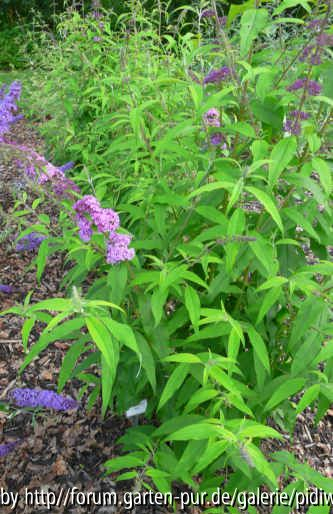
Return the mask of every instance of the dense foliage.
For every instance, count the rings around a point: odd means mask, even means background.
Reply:
[[[118,31],[112,31],[107,13],[83,17],[77,12],[64,17],[58,27],[58,38],[35,57],[44,74],[32,75],[23,110],[41,119],[53,164],[21,147],[15,147],[35,187],[45,186],[31,208],[36,220],[31,226],[20,211],[21,238],[35,232],[43,236],[36,259],[37,273],[40,280],[49,254],[59,251],[66,252],[68,267],[62,283],[68,297],[24,304],[10,310],[25,317],[22,336],[27,354],[23,369],[56,339],[72,341],[59,375],[58,393],[75,377],[82,382],[81,396],[88,392],[88,408],[102,396],[102,415],[109,409],[121,413],[147,399],[146,417],[151,423],[132,427],[121,440],[126,455],[106,462],[108,472],[128,469],[118,479],[136,478],[137,487],[153,487],[165,493],[178,481],[197,491],[213,491],[220,485],[222,469],[225,490],[253,490],[264,484],[273,490],[287,469],[292,486],[301,490],[308,482],[330,492],[333,483],[283,451],[266,458],[261,449],[261,439],[282,437],[269,423],[292,432],[297,415],[310,405],[316,408],[316,421],[321,419],[333,400],[332,289],[332,192],[331,113],[333,104],[330,5],[299,2],[308,14],[305,20],[287,16],[286,9],[299,3],[286,0],[257,8],[250,2],[230,11],[227,20],[212,1],[209,9],[190,6],[197,18],[189,33],[160,36],[160,19],[139,9],[117,18]],[[61,207],[57,221],[39,213],[40,201],[53,201]],[[38,342],[29,349],[29,335],[36,321],[46,324]],[[69,159],[77,164],[68,172],[58,167]],[[27,197],[17,200],[17,208],[27,205]],[[286,511],[276,506],[274,514]]]

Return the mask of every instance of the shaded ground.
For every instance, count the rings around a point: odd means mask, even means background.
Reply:
[[[76,486],[80,492],[106,492],[130,490],[131,484],[117,483],[111,478],[102,476],[104,462],[117,454],[116,440],[129,424],[128,420],[110,415],[101,422],[99,405],[87,414],[82,401],[82,407],[76,412],[61,414],[50,412],[36,415],[20,412],[14,417],[0,410],[0,444],[18,439],[22,442],[12,453],[0,459],[0,490],[19,492],[21,500],[15,512],[22,513],[66,512],[108,514],[126,512],[119,507],[83,506],[51,508],[28,506],[25,501],[25,490],[62,491]],[[0,319],[0,402],[6,399],[8,392],[14,387],[20,386],[45,388],[55,390],[58,374],[67,344],[59,342],[53,344],[18,377],[18,370],[24,358],[21,337],[22,319],[11,315]],[[16,253],[13,241],[16,227],[5,222],[0,215],[0,284],[13,285],[13,294],[0,294],[0,311],[18,302],[21,303],[29,291],[33,290],[33,302],[52,296],[61,296],[59,285],[64,273],[62,256],[52,256],[40,284],[36,283],[35,270],[31,264],[35,256],[33,252]],[[272,450],[288,449],[303,462],[333,479],[333,444],[332,440],[333,414],[331,409],[317,428],[313,424],[314,414],[308,409],[298,418],[293,442],[286,433],[284,442],[265,442],[263,449],[268,452]],[[13,207],[13,193],[25,188],[24,178],[14,162],[0,156],[0,203],[8,213]],[[41,147],[41,141],[25,122],[19,122],[15,128],[11,138],[36,148]],[[160,514],[167,511],[161,508],[144,506],[131,511],[137,514]],[[77,398],[78,394],[78,384],[74,382],[66,387],[65,392]],[[30,336],[30,344],[38,339],[38,327]],[[2,507],[1,513],[6,514],[13,511],[8,507]],[[196,507],[187,511],[193,514],[200,512]]]

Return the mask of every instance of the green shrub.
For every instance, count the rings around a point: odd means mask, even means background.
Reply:
[[[72,340],[60,373],[59,392],[74,376],[83,382],[82,393],[89,391],[89,406],[101,395],[103,414],[109,408],[120,413],[147,398],[147,417],[152,424],[132,427],[121,441],[127,455],[106,462],[108,472],[130,469],[117,479],[136,478],[138,487],[154,487],[165,493],[178,481],[197,491],[213,492],[221,483],[221,469],[225,470],[224,489],[253,491],[264,483],[273,490],[286,469],[299,491],[307,482],[332,492],[332,483],[282,451],[268,459],[261,450],[261,439],[282,436],[267,424],[272,419],[278,427],[292,431],[298,414],[308,406],[316,407],[316,421],[323,417],[333,398],[333,355],[331,318],[333,264],[328,251],[332,241],[332,157],[329,153],[329,122],[333,101],[329,78],[333,67],[326,58],[330,53],[327,14],[319,15],[322,24],[313,25],[283,15],[288,2],[280,2],[277,7],[249,8],[239,18],[231,14],[225,29],[212,18],[201,18],[196,29],[182,37],[158,36],[158,21],[142,11],[131,25],[132,14],[117,20],[124,30],[113,33],[107,18],[97,21],[75,15],[58,26],[63,40],[46,55],[42,97],[33,90],[29,108],[43,118],[52,117],[43,127],[57,162],[70,158],[78,163],[73,176],[84,192],[96,196],[104,206],[120,212],[121,225],[133,235],[134,260],[112,266],[105,262],[105,238],[96,232],[87,244],[78,238],[70,201],[65,201],[57,223],[62,235],[43,242],[36,261],[40,278],[48,254],[63,249],[71,266],[62,284],[72,295],[65,299],[52,299],[13,310],[25,316],[24,343],[35,321],[47,323],[39,341],[29,350],[23,368],[55,339]],[[41,220],[27,230],[40,230]],[[321,64],[312,65],[320,53]],[[52,228],[46,219],[45,233]],[[45,310],[58,312],[55,318]],[[309,3],[301,2],[309,12]]]

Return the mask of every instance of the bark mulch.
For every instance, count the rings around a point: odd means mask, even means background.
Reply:
[[[130,511],[118,506],[88,505],[87,500],[82,506],[82,496],[76,496],[74,505],[63,506],[65,495],[69,489],[82,493],[95,492],[95,504],[99,500],[97,493],[118,493],[120,498],[126,487],[129,492],[133,484],[116,483],[113,476],[104,476],[103,462],[117,455],[116,441],[129,425],[129,420],[109,414],[101,421],[99,404],[87,413],[83,401],[79,410],[66,413],[42,412],[35,414],[18,410],[15,415],[0,409],[0,444],[19,439],[20,443],[13,452],[0,459],[0,506],[2,491],[19,493],[20,500],[14,512],[21,513],[44,513],[48,512],[71,513],[121,514]],[[60,367],[68,345],[62,342],[56,342],[51,345],[19,375],[19,369],[25,357],[21,340],[22,319],[14,315],[0,318],[0,403],[5,400],[9,391],[15,387],[45,388],[55,390]],[[0,217],[0,283],[13,286],[13,294],[0,294],[0,311],[22,302],[29,291],[33,291],[32,302],[51,297],[63,295],[59,285],[65,272],[62,255],[52,255],[39,285],[36,280],[35,269],[32,263],[35,256],[33,252],[16,252],[13,240],[17,228]],[[329,411],[316,428],[313,421],[314,413],[308,409],[298,417],[293,440],[286,434],[283,442],[269,441],[262,446],[264,451],[288,449],[302,462],[306,462],[327,477],[333,478],[333,442],[332,438],[333,410]],[[0,155],[0,203],[8,214],[13,210],[14,197],[26,186],[22,172],[12,160]],[[11,135],[12,139],[36,149],[42,149],[42,142],[35,131],[24,120],[15,126]],[[34,497],[35,505],[28,505],[27,492],[52,491],[62,495],[59,507],[42,505],[42,496]],[[146,505],[130,510],[137,514],[162,514],[168,512],[164,507]],[[79,384],[74,381],[67,385],[64,392],[78,398]],[[31,334],[29,345],[38,340],[39,332],[38,326]],[[3,503],[0,512],[6,514],[14,511]],[[202,511],[194,506],[187,511],[196,514]]]

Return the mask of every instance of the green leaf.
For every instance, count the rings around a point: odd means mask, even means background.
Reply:
[[[234,393],[229,393],[225,395],[227,402],[234,406],[237,409],[251,417],[254,417],[254,415],[250,408],[246,405],[243,399],[240,394]]]
[[[253,346],[255,354],[261,362],[269,374],[270,372],[270,367],[269,356],[266,345],[264,341],[260,335],[250,324],[247,328],[247,332],[252,346]]]
[[[40,339],[31,348],[30,352],[26,357],[20,369],[20,373],[24,370],[26,366],[46,348],[51,343],[58,340],[70,339],[77,338],[78,331],[84,326],[84,318],[76,318],[67,321],[55,329],[51,332],[44,331],[41,335]]]
[[[256,4],[255,0],[247,0],[247,1],[241,4],[230,4],[230,8],[228,14],[228,25],[229,27],[232,22],[238,15],[243,13],[250,9],[252,9]]]
[[[202,362],[199,357],[193,354],[187,353],[178,353],[180,354],[171,355],[164,358],[163,361],[168,362],[188,363],[193,364],[202,364]]]
[[[206,422],[202,422],[204,423],[199,423],[185,427],[172,433],[166,437],[166,440],[176,440],[180,441],[193,440],[201,440],[208,439],[211,437],[223,437],[223,435],[232,440],[235,438],[232,433],[222,428],[221,426]]]
[[[226,212],[228,214],[237,201],[238,201],[243,189],[244,185],[244,180],[242,176],[237,182],[234,187],[230,195],[230,196]]]
[[[258,292],[264,290],[280,286],[288,282],[288,281],[289,280],[284,277],[280,276],[276,276],[266,281],[260,286],[255,290],[258,291]]]
[[[248,244],[256,257],[261,263],[264,266],[265,270],[261,271],[260,269],[261,274],[264,274],[266,269],[266,275],[270,276],[276,274],[278,267],[278,263],[275,257],[274,248],[271,243],[267,240],[257,235],[256,237],[256,241],[252,241]]]
[[[46,310],[63,311],[70,311],[72,308],[72,303],[71,299],[57,298],[52,298],[54,299],[49,299],[43,300],[37,303],[30,306],[29,309],[29,313],[41,310]]]
[[[309,370],[314,368],[313,363],[315,357],[319,354],[320,350],[321,344],[316,333],[310,332],[303,344],[299,348],[294,356],[293,361],[291,367],[291,376],[295,376],[299,375],[304,374],[305,370]]]
[[[273,428],[257,423],[249,424],[244,428],[240,427],[239,435],[243,438],[249,437],[250,438],[276,438],[283,439],[283,436]]]
[[[288,350],[292,351],[297,344],[300,339],[304,336],[312,325],[315,326],[317,321],[323,312],[325,305],[323,301],[319,298],[310,297],[303,301],[295,319],[292,330],[288,345]]]
[[[37,318],[33,317],[25,320],[25,321],[22,328],[22,339],[24,351],[26,352],[28,347],[28,340],[32,329],[35,323],[36,319]]]
[[[279,100],[275,97],[270,96],[266,96],[263,102],[255,99],[250,102],[251,109],[255,117],[267,125],[277,130],[281,130],[282,126],[284,113],[283,108],[279,104]]]
[[[284,214],[296,224],[300,226],[305,230],[307,231],[309,235],[315,239],[320,243],[320,238],[316,232],[313,228],[311,222],[303,216],[299,210],[297,208],[293,207],[289,207],[282,210],[282,214]]]
[[[161,396],[159,404],[157,410],[160,410],[163,406],[178,390],[184,381],[190,369],[189,364],[181,364],[175,368],[171,374],[166,384]]]
[[[266,27],[268,19],[268,11],[265,9],[249,9],[243,14],[241,19],[240,34],[240,54],[241,58],[245,57],[249,51],[252,43],[261,31]]]
[[[154,392],[156,391],[156,370],[155,363],[151,348],[147,341],[141,333],[136,332],[135,334],[139,349],[142,356],[142,366],[144,369]]]
[[[117,352],[117,342],[114,342],[113,345],[114,350],[115,360],[112,367],[110,367],[106,359],[102,353],[101,358],[101,371],[102,393],[102,419],[105,415],[110,402],[113,386],[115,380],[117,367],[119,360],[119,352]]]
[[[190,286],[185,287],[185,305],[187,310],[189,314],[190,319],[194,329],[197,333],[198,329],[198,325],[200,318],[200,299],[198,293]]]
[[[320,384],[314,384],[306,390],[300,401],[298,402],[296,410],[296,414],[299,414],[315,400],[318,398],[320,391]]]
[[[277,388],[266,405],[263,411],[269,411],[273,410],[276,406],[302,389],[305,383],[305,379],[301,378],[297,378],[293,379],[288,379]]]
[[[195,392],[191,397],[184,410],[185,413],[189,413],[199,405],[216,397],[219,393],[215,389],[205,388],[201,388]]]
[[[108,472],[115,472],[125,468],[130,468],[141,467],[145,464],[145,460],[142,459],[131,455],[125,455],[127,456],[122,456],[109,460],[104,463],[104,466],[107,468]]]
[[[278,300],[280,296],[281,292],[281,286],[279,287],[275,287],[269,290],[266,294],[261,304],[261,306],[257,317],[256,324],[257,325],[262,321],[264,317],[271,308]]]
[[[256,134],[254,128],[249,123],[243,122],[237,122],[232,125],[226,125],[225,127],[226,131],[235,132],[250,138],[255,138]]]
[[[217,182],[212,182],[204,185],[193,191],[188,197],[189,199],[194,197],[205,193],[209,193],[220,189],[231,190],[235,187],[233,182],[223,181],[215,181]]]
[[[198,456],[199,458],[193,470],[193,473],[196,474],[200,473],[202,471],[215,461],[220,455],[224,453],[229,445],[228,441],[217,441],[215,442],[210,442],[203,454]]]
[[[164,306],[166,302],[168,295],[168,290],[155,289],[151,297],[151,307],[152,311],[155,321],[155,327],[158,326],[162,318],[164,311]]]
[[[271,161],[269,167],[269,183],[272,188],[276,183],[278,179],[283,171],[287,166],[295,155],[297,146],[297,139],[293,136],[282,139],[279,141],[272,151],[270,157]]]
[[[246,449],[258,472],[262,474],[277,488],[278,486],[277,481],[275,475],[271,466],[261,451],[253,444],[251,443],[246,445]]]
[[[278,7],[274,10],[273,14],[274,16],[279,14],[285,10],[300,5],[309,13],[311,13],[311,7],[307,1],[305,0],[283,0]]]
[[[48,240],[43,240],[40,245],[38,250],[37,263],[37,274],[36,272],[38,284],[39,283],[46,265],[48,252],[49,248],[48,244]]]
[[[112,290],[111,296],[108,298],[113,302],[120,305],[124,298],[125,290],[127,282],[128,272],[125,263],[122,263],[116,266],[112,266],[108,274],[107,280]]]
[[[326,345],[323,347],[317,356],[314,360],[313,365],[316,366],[321,362],[324,362],[328,360],[332,357],[333,357],[333,340],[329,340],[331,341],[327,341]]]
[[[87,317],[85,321],[89,332],[92,338],[96,345],[103,355],[109,367],[115,371],[118,363],[117,351],[112,335],[103,322],[99,319],[91,316]]]
[[[312,159],[312,166],[314,170],[315,171],[319,174],[320,180],[323,187],[323,188],[328,195],[331,194],[332,188],[332,172],[327,162],[322,159],[318,157],[316,157]]]
[[[61,393],[66,383],[70,378],[76,362],[80,355],[85,352],[86,340],[80,340],[71,344],[70,348],[66,351],[59,374],[58,383],[58,392]]]
[[[108,328],[111,333],[119,342],[128,347],[138,355],[141,361],[142,356],[136,340],[135,335],[131,327],[127,325],[120,323],[110,318],[103,317],[101,319],[106,327]]]
[[[248,186],[246,189],[248,191],[252,194],[262,203],[266,210],[272,217],[275,222],[283,234],[283,226],[281,218],[277,208],[271,197],[267,194],[257,188]]]

